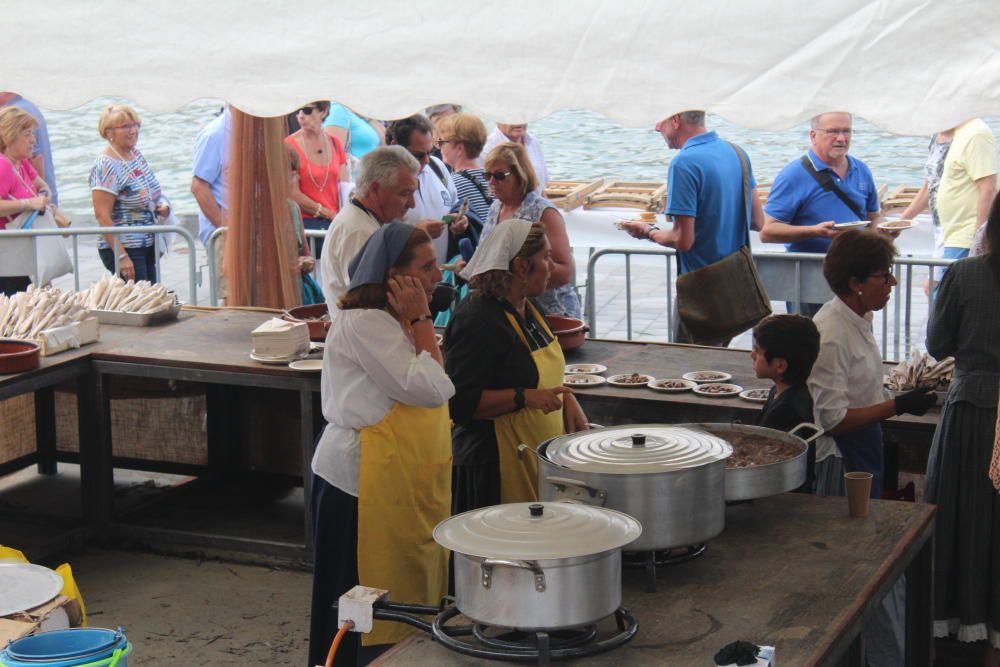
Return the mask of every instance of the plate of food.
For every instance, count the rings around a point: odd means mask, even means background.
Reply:
[[[864,220],[857,220],[853,221],[847,221],[833,224],[834,228],[839,230],[846,229],[863,227],[867,227],[870,223],[870,221]]]
[[[719,371],[709,370],[704,371],[696,371],[683,374],[682,378],[686,380],[690,380],[700,384],[703,383],[720,383],[728,381],[732,378],[731,374]]]
[[[699,384],[691,390],[695,393],[706,397],[721,398],[735,396],[739,395],[744,390],[739,386],[734,384],[722,383],[707,383],[703,384]]]
[[[629,374],[620,374],[612,376],[607,379],[608,384],[620,387],[635,388],[645,386],[656,379],[651,376],[639,373],[631,373]]]
[[[899,231],[913,228],[918,225],[917,221],[909,219],[898,219],[881,222],[877,228],[892,231]]]
[[[759,403],[765,403],[767,400],[770,393],[770,388],[756,388],[754,389],[748,389],[743,391],[739,394],[740,398],[750,402]]]
[[[586,388],[595,387],[604,384],[606,379],[598,375],[588,374],[568,374],[564,376],[564,386],[575,388]]]
[[[599,374],[607,371],[607,367],[603,365],[599,364],[580,363],[566,365],[564,371],[566,375],[581,374]]]
[[[672,393],[682,392],[691,390],[698,385],[695,381],[683,379],[672,378],[670,379],[659,379],[649,382],[648,387],[654,390],[663,392]]]

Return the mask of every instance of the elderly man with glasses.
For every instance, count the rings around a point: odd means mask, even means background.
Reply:
[[[842,231],[837,224],[861,221],[879,222],[881,218],[876,186],[870,169],[860,160],[848,154],[853,132],[851,113],[831,112],[817,115],[812,119],[809,134],[811,147],[806,154],[785,166],[775,180],[764,207],[765,220],[760,235],[761,242],[784,243],[788,252],[826,253],[832,239]],[[791,301],[787,306],[788,311],[813,317],[822,304],[802,303],[800,309]]]

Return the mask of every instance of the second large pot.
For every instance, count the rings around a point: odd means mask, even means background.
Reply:
[[[642,530],[638,520],[618,512],[574,503],[513,503],[470,511],[445,520],[432,531],[435,541],[454,552],[455,602],[462,614],[479,623],[522,630],[548,630],[588,625],[612,614],[621,605],[621,548],[639,536]]]
[[[636,517],[644,527],[641,537],[627,547],[627,551],[663,550],[700,544],[720,534],[725,526],[725,460],[733,451],[725,441],[706,432],[666,425],[643,424],[594,429],[551,439],[539,446],[539,493],[543,500],[573,500],[606,507]]]

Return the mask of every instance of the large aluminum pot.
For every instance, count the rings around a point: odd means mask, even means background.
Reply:
[[[808,445],[824,432],[818,425],[807,423],[800,424],[787,433],[782,431],[758,426],[724,423],[700,423],[688,425],[714,434],[728,441],[740,435],[753,436],[788,444],[798,449],[799,454],[775,463],[745,467],[727,467],[725,475],[725,500],[738,501],[762,498],[787,492],[802,486],[807,479]],[[812,433],[804,439],[797,434],[804,430]]]
[[[538,447],[540,497],[546,501],[571,500],[610,508],[638,518],[643,527],[642,536],[627,547],[626,551],[664,550],[703,543],[721,533],[725,524],[725,461],[732,449],[722,440],[703,432],[669,425],[642,424],[594,429],[550,439]]]
[[[438,543],[454,552],[455,603],[462,614],[479,623],[528,631],[568,628],[591,624],[612,614],[621,605],[621,547],[635,540],[643,532],[638,520],[618,512],[574,503],[513,503],[474,510],[446,519],[434,529],[433,536]]]

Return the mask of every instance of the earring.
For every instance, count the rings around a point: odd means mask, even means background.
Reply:
[[[856,293],[860,296],[863,296],[863,292],[862,291],[858,291],[858,293]]]

